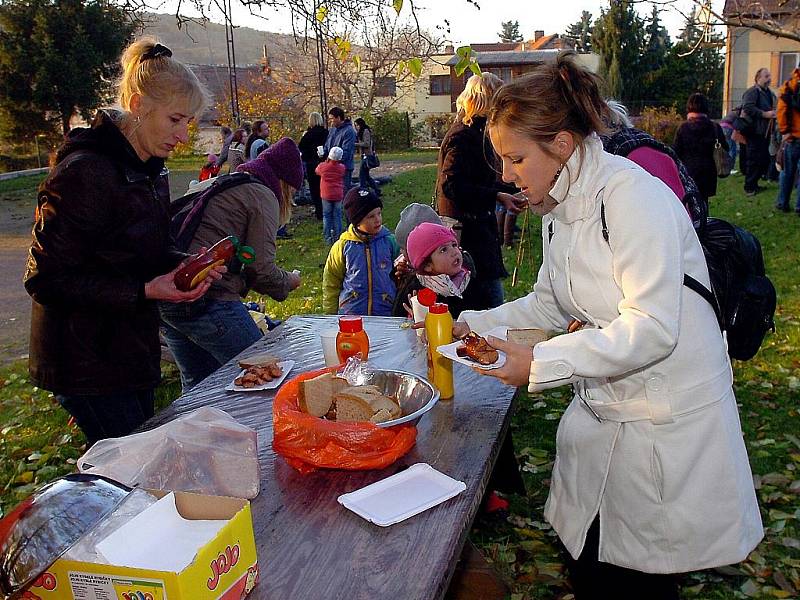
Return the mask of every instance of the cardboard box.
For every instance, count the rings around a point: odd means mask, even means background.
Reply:
[[[176,506],[181,516],[187,519],[229,520],[213,540],[198,550],[192,563],[180,572],[157,571],[59,559],[28,588],[23,597],[29,600],[238,600],[250,592],[258,581],[258,568],[250,505],[248,500],[175,492]],[[169,492],[151,491],[158,498]]]

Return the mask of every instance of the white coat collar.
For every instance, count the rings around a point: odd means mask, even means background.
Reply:
[[[602,176],[601,166],[604,152],[601,140],[594,132],[575,150],[566,163],[549,194],[559,203],[550,213],[553,218],[564,223],[569,223],[588,217],[594,210],[597,192],[602,188],[607,177]]]

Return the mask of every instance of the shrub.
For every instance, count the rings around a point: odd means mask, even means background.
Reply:
[[[17,171],[38,168],[39,164],[35,156],[10,156],[0,154],[0,173],[12,172]],[[45,155],[42,159],[42,166],[47,166],[48,160]]]
[[[390,109],[378,115],[372,116],[367,115],[363,117],[372,128],[375,142],[376,149],[380,151],[389,151],[406,149],[410,147],[411,143],[411,126],[408,113]]]
[[[448,130],[452,125],[455,119],[455,113],[443,113],[439,114],[428,115],[424,121],[430,133],[430,138],[440,144]]]
[[[685,119],[678,113],[674,106],[666,108],[645,107],[637,120],[637,127],[642,130],[648,133],[658,140],[665,144],[670,145],[674,142],[675,135],[678,129]]]

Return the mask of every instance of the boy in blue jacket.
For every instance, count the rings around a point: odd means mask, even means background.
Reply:
[[[351,188],[344,198],[344,209],[351,224],[331,248],[323,271],[323,309],[325,313],[336,314],[391,316],[396,289],[393,277],[393,264],[399,253],[399,248],[393,234],[382,224],[382,203],[372,190],[363,188]]]

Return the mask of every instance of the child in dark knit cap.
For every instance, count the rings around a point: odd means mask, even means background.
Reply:
[[[400,252],[394,236],[382,223],[382,202],[372,190],[361,188],[351,188],[344,198],[344,209],[351,224],[333,245],[328,256],[323,273],[323,311],[330,314],[345,314],[391,316],[396,289],[393,279],[393,262]]]

